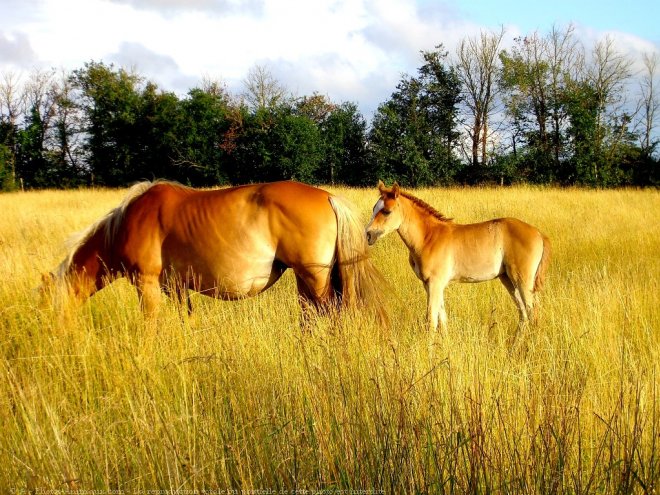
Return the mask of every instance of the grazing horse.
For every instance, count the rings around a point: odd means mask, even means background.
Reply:
[[[254,296],[271,287],[288,267],[294,271],[303,312],[311,306],[321,309],[335,306],[364,305],[373,309],[384,322],[384,306],[379,300],[380,276],[368,257],[363,228],[347,202],[323,190],[296,182],[280,182],[242,186],[216,190],[196,190],[172,182],[159,181],[139,183],[132,187],[122,203],[81,234],[56,272],[44,278],[78,300],[84,300],[118,277],[125,276],[136,286],[145,316],[156,316],[162,290],[174,290],[181,301],[188,288],[213,297],[230,300]]]
[[[379,180],[380,198],[374,206],[372,218],[366,229],[367,242],[372,245],[381,237],[396,230],[409,250],[409,262],[417,277],[423,282],[427,295],[427,314],[430,330],[436,330],[439,319],[442,330],[446,329],[447,321],[443,293],[449,281],[478,282],[499,278],[506,288],[518,307],[521,326],[533,317],[534,295],[541,288],[550,257],[550,240],[534,227],[514,218],[502,218],[474,224],[460,225],[447,218],[423,201],[401,190],[396,182],[390,189]]]

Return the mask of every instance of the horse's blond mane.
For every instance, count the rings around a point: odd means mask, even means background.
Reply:
[[[400,195],[411,201],[413,204],[422,209],[433,217],[443,222],[452,222],[454,219],[447,217],[441,213],[432,206],[419,198],[414,196],[407,192],[400,191]]]
[[[66,241],[67,253],[65,258],[59,266],[56,272],[58,276],[63,277],[70,267],[75,254],[80,247],[100,230],[104,229],[106,246],[111,245],[117,234],[127,208],[132,203],[152,187],[158,184],[167,183],[179,186],[179,184],[161,180],[155,181],[145,181],[137,183],[130,188],[128,192],[119,205],[111,210],[105,215],[81,232],[74,234]]]

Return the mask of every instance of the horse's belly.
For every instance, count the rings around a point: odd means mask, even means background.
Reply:
[[[216,263],[211,269],[210,286],[203,289],[205,293],[211,292],[216,297],[227,299],[234,299],[255,296],[273,284],[282,273],[274,265],[274,259],[259,261],[254,260],[244,261],[234,259],[229,263]]]
[[[206,295],[223,299],[237,299],[254,296],[266,289],[278,279],[284,269],[277,266],[273,256],[263,256],[246,258],[236,257],[225,259],[221,256],[211,257],[203,257],[191,256],[184,259],[171,260],[170,267],[176,271],[178,278],[186,280],[188,287]]]
[[[255,296],[260,293],[274,283],[279,277],[281,273],[273,274],[274,269],[272,264],[257,266],[251,266],[249,270],[236,270],[231,273],[222,272],[216,275],[218,291],[218,297],[226,298],[230,299]]]

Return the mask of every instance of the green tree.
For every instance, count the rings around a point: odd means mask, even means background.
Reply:
[[[596,185],[596,175],[598,155],[595,137],[597,127],[598,109],[598,103],[595,89],[586,82],[576,84],[566,95],[564,101],[570,124],[567,131],[568,141],[567,146],[570,158],[566,162],[559,170],[558,179],[565,184],[575,184]]]
[[[12,166],[13,154],[10,148],[4,144],[0,144],[0,191],[12,190],[14,187],[14,182],[12,174]]]
[[[367,125],[363,116],[359,111],[355,103],[346,102],[334,108],[321,129],[321,137],[324,148],[324,156],[318,179],[322,182],[339,183],[350,185],[372,185],[373,181],[368,169],[367,134]]]
[[[551,104],[548,99],[548,82],[551,72],[549,62],[546,57],[546,42],[537,32],[529,36],[516,38],[515,44],[510,53],[505,50],[500,53],[500,59],[502,64],[501,85],[506,94],[504,98],[508,114],[514,122],[514,127],[519,130],[515,134],[522,138],[524,144],[529,148],[522,154],[527,159],[519,162],[521,166],[521,175],[527,180],[538,182],[546,182],[553,179],[553,165],[551,141],[548,131]]]
[[[296,113],[309,118],[318,127],[322,157],[315,174],[315,181],[321,183],[340,183],[354,185],[364,183],[367,164],[366,129],[366,121],[354,103],[346,102],[339,104],[334,104],[323,96],[316,93],[299,100],[296,105]]]
[[[37,107],[33,106],[26,120],[25,126],[18,132],[17,174],[22,178],[24,187],[34,188],[35,187],[45,187],[53,183],[51,175],[53,171],[53,167],[46,158],[45,147],[45,135],[47,131],[47,124],[42,117]]]
[[[404,76],[388,101],[380,105],[374,117],[369,138],[374,168],[383,179],[396,178],[402,183],[414,186],[452,182],[460,167],[452,151],[457,138],[457,106],[460,99],[460,86],[456,73],[445,65],[446,53],[439,47],[435,52],[421,52],[425,63],[419,68],[417,77]]]
[[[147,83],[145,87],[141,92],[138,99],[134,122],[130,125],[133,129],[134,135],[133,145],[135,149],[132,166],[135,172],[140,173],[148,178],[166,178],[179,181],[183,183],[191,182],[185,167],[177,167],[174,160],[179,144],[179,138],[181,131],[180,125],[182,118],[182,113],[179,100],[173,93],[162,92],[152,83]]]
[[[458,163],[453,153],[455,145],[460,135],[456,128],[459,122],[458,105],[462,99],[461,94],[460,81],[455,69],[446,65],[447,53],[440,44],[435,51],[429,51],[421,52],[425,63],[418,70],[420,85],[420,103],[430,131],[429,156],[432,171],[436,177],[446,181],[453,177],[458,167]]]
[[[631,68],[632,62],[628,57],[617,50],[613,38],[608,36],[596,43],[592,51],[592,61],[587,70],[586,79],[594,90],[597,104],[596,128],[594,137],[597,159],[594,164],[594,177],[597,184],[602,186],[613,185],[620,175],[619,166],[620,146],[627,147],[630,141],[629,126],[632,120],[626,99],[626,84],[632,73]]]
[[[139,168],[138,154],[140,150],[136,145],[136,122],[140,114],[140,85],[143,81],[138,75],[100,63],[90,62],[81,69],[75,70],[72,75],[73,83],[80,93],[78,101],[85,117],[83,130],[88,136],[85,144],[86,158],[91,174],[92,182],[109,186],[119,186],[144,178],[147,172]]]
[[[235,147],[235,141],[242,128],[242,109],[232,107],[228,93],[220,85],[212,85],[205,88],[196,88],[190,91],[185,99],[181,101],[181,120],[178,130],[178,144],[174,161],[175,166],[187,177],[187,181],[195,185],[212,185],[225,183],[230,181],[231,155]]]
[[[14,73],[3,73],[0,82],[0,146],[2,146],[0,158],[2,161],[2,190],[11,190],[19,188],[16,171],[16,161],[18,140],[19,124],[19,119],[23,100],[23,96],[19,90],[19,79]]]
[[[56,108],[53,116],[51,145],[48,152],[55,171],[55,179],[57,187],[67,187],[89,182],[89,170],[84,158],[84,151],[81,143],[83,139],[82,127],[81,123],[83,116],[75,100],[72,82],[68,76],[63,75],[59,81],[55,100]]]
[[[268,180],[289,179],[305,182],[317,182],[317,173],[323,154],[323,149],[319,129],[311,119],[285,110],[280,115],[272,131],[271,143],[272,157]]]
[[[284,105],[277,107],[267,108],[263,107],[244,114],[242,132],[235,142],[236,146],[232,154],[231,183],[240,183],[262,181],[287,180],[291,179],[307,182],[316,182],[316,173],[323,155],[319,129],[309,117],[297,114],[291,106]]]

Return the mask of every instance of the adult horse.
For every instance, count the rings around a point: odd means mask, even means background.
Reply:
[[[427,314],[430,330],[436,330],[439,320],[442,328],[446,329],[447,319],[444,303],[444,290],[450,281],[469,282],[478,282],[499,278],[518,307],[521,326],[532,318],[536,292],[541,288],[550,257],[550,240],[533,226],[513,218],[500,218],[480,223],[461,225],[444,216],[425,202],[401,190],[396,181],[390,189],[379,180],[380,198],[374,206],[372,218],[366,229],[367,242],[372,245],[381,237],[396,230],[409,250],[409,262],[417,277],[423,282],[427,295]]]
[[[257,295],[272,286],[288,267],[294,271],[303,311],[311,306],[327,308],[340,303],[344,306],[362,304],[369,306],[383,318],[383,306],[379,302],[379,274],[367,256],[363,228],[349,206],[341,199],[323,190],[296,182],[280,182],[242,186],[216,190],[197,190],[174,183],[160,181],[139,183],[132,187],[121,204],[80,234],[56,272],[45,278],[50,284],[59,286],[79,300],[84,300],[120,276],[125,276],[136,286],[142,308],[147,316],[157,315],[162,289],[173,288],[181,298],[188,288],[213,297],[230,300]]]

